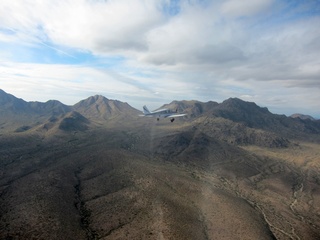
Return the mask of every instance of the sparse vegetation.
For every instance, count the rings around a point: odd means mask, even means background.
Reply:
[[[78,112],[63,112],[30,121],[20,125],[22,131],[14,131],[21,122],[11,122],[1,119],[0,158],[0,239],[316,239],[320,237],[320,159],[319,136],[309,132],[308,123],[301,120],[285,120],[289,125],[281,127],[277,115],[275,132],[271,126],[260,128],[247,126],[243,119],[239,122],[214,115],[210,111],[219,105],[213,102],[202,106],[200,102],[173,102],[175,107],[195,115],[172,123],[136,117],[137,110],[115,101],[110,106],[107,99],[95,96],[77,105]],[[295,128],[295,138],[286,132],[298,121],[297,126],[305,126],[308,130]],[[316,123],[312,123],[312,129],[318,130]],[[267,109],[261,109],[262,114],[268,114]],[[251,104],[244,109],[257,107]],[[268,121],[272,121],[272,115],[267,116]],[[61,106],[55,102],[50,102],[54,106]]]

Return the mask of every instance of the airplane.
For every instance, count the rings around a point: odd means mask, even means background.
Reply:
[[[154,111],[149,111],[145,104],[143,107],[143,115],[138,115],[140,116],[153,117],[157,117],[157,121],[159,121],[160,118],[166,118],[170,117],[171,118],[170,120],[172,123],[175,119],[175,117],[181,117],[187,115],[185,114],[179,114],[178,115],[177,110],[175,112],[169,109],[161,109]]]

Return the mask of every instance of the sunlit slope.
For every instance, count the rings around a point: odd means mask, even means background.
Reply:
[[[140,112],[132,107],[127,103],[115,100],[111,100],[104,97],[100,95],[96,95],[81,101],[73,106],[73,109],[92,121],[102,124],[106,124],[107,123],[112,125],[115,123],[126,125],[127,123],[137,119]]]

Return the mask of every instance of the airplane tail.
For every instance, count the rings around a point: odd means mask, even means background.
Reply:
[[[145,104],[143,107],[143,113],[145,114],[149,114],[150,112],[146,106]]]

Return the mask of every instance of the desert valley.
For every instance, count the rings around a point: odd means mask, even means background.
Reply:
[[[162,107],[188,114],[171,122],[167,119],[160,119],[139,117],[140,111],[123,102],[108,99],[99,95],[90,97],[72,106],[53,100],[46,102],[27,102],[0,90],[0,239],[240,239],[320,239],[320,120],[306,118],[299,115],[292,117],[274,114],[252,102],[231,98],[222,102],[174,101]]]

